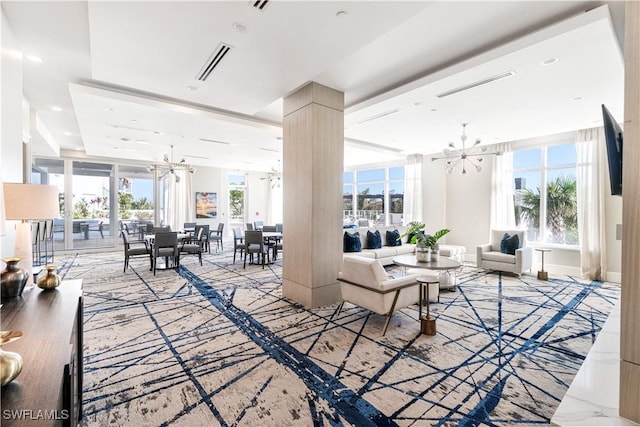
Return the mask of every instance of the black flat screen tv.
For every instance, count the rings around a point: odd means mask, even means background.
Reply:
[[[602,107],[604,131],[605,135],[605,141],[608,160],[611,194],[614,195],[622,195],[622,188],[623,136],[623,132],[619,125],[608,110],[603,103]]]

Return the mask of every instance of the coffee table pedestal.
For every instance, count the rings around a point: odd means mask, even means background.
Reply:
[[[436,319],[430,316],[429,301],[429,284],[439,284],[439,279],[426,276],[420,276],[415,279],[420,283],[419,316],[421,333],[430,336],[436,335]],[[425,301],[427,311],[425,316],[422,316],[422,301]]]

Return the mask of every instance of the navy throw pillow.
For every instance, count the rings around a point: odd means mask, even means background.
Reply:
[[[386,236],[387,246],[400,246],[403,244],[402,243],[399,231],[396,229],[392,231],[386,231]]]
[[[343,252],[361,252],[362,249],[359,232],[353,233],[345,232],[343,238]]]
[[[382,247],[381,237],[380,233],[377,229],[375,232],[367,231],[367,248],[370,249],[378,249]]]
[[[519,238],[517,234],[511,236],[507,233],[505,233],[501,241],[500,249],[501,253],[509,254],[511,255],[515,255],[515,251],[519,248]]]

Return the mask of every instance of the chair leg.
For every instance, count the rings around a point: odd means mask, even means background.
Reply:
[[[383,336],[385,335],[390,322],[391,318],[393,315],[397,301],[399,296],[400,290],[397,290],[395,294],[393,302],[388,314],[387,317],[384,327],[382,335]]]

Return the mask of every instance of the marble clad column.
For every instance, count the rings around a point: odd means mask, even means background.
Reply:
[[[283,246],[286,254],[283,258],[283,296],[311,308],[334,303],[340,299],[340,290],[336,279],[342,260],[342,183],[344,160],[344,94],[311,81],[284,98],[283,139],[283,231],[284,235]]]
[[[640,265],[638,261],[640,257],[640,219],[640,170],[637,166],[640,162],[640,3],[635,1],[627,1],[625,12],[625,47],[624,51],[625,67],[624,143],[623,148],[623,218],[622,267],[621,319],[620,402],[620,415],[640,424]]]

